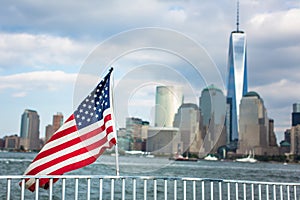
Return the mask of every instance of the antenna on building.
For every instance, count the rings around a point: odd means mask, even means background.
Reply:
[[[236,21],[237,28],[237,32],[239,32],[239,0],[237,0],[237,23]]]

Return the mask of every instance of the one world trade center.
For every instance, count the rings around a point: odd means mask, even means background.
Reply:
[[[227,114],[226,121],[228,138],[227,136],[227,142],[231,143],[238,140],[238,124],[239,106],[241,98],[246,94],[248,89],[247,76],[247,54],[246,35],[243,31],[239,30],[239,2],[237,2],[237,29],[231,32],[229,44],[228,60],[227,91]]]

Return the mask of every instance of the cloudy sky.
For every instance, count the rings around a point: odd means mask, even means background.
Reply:
[[[153,109],[156,84],[172,84],[176,80],[191,89],[185,101],[192,101],[198,104],[197,99],[203,87],[211,82],[202,68],[200,78],[194,77],[190,65],[185,59],[192,60],[198,56],[198,60],[204,60],[209,57],[214,66],[211,70],[224,82],[223,86],[216,80],[218,87],[224,88],[227,66],[227,57],[230,32],[236,28],[236,0],[209,1],[179,0],[140,0],[84,1],[76,2],[68,0],[61,1],[15,0],[3,0],[0,6],[0,97],[1,112],[0,136],[20,133],[21,115],[26,108],[37,110],[40,116],[41,123],[40,128],[41,136],[44,136],[46,125],[52,123],[52,115],[60,111],[67,117],[73,112],[74,105],[85,96],[78,92],[83,83],[78,75],[86,73],[102,76],[107,68],[98,65],[108,63],[114,65],[116,83],[120,83],[117,89],[120,103],[115,108],[126,110],[127,115],[151,120]],[[300,0],[240,0],[240,28],[246,32],[248,47],[248,79],[249,90],[257,91],[264,100],[269,116],[275,120],[275,130],[280,141],[284,130],[290,127],[292,104],[300,101],[300,55]],[[124,103],[121,99],[126,84],[131,86]],[[187,49],[186,44],[191,41],[198,45],[196,50]],[[182,54],[173,54],[169,52],[182,46]],[[89,61],[96,57],[97,66],[90,67]],[[145,27],[154,27],[163,31],[156,32]],[[99,61],[97,56],[112,60]],[[125,126],[121,120],[118,126]],[[146,49],[151,45],[157,48]],[[99,50],[92,58],[93,52]]]

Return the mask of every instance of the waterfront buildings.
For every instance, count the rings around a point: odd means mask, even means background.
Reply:
[[[211,85],[201,91],[201,96],[199,99],[199,106],[200,108],[202,121],[201,126],[203,142],[200,152],[200,154],[206,155],[208,153],[216,152],[216,149],[221,146],[226,145],[226,130],[225,126],[226,108],[226,99],[221,89],[218,88],[213,85]]]
[[[291,130],[290,135],[291,133],[290,137],[291,141],[290,146],[290,155],[291,155],[295,157],[300,155],[300,124],[297,125],[292,127]]]
[[[230,142],[239,140],[238,131],[239,131],[238,124],[239,108],[239,104],[243,96],[247,93],[248,89],[247,72],[247,51],[246,34],[239,29],[239,4],[237,7],[237,26],[236,30],[231,32],[229,43],[228,59],[227,94],[227,120],[226,118],[227,126],[227,134],[229,134]]]
[[[8,150],[12,150],[19,149],[20,137],[19,137],[16,135],[13,135],[9,136],[5,136],[4,139],[4,148]]]
[[[123,150],[132,150],[145,151],[145,140],[147,137],[147,130],[149,126],[149,122],[143,120],[139,118],[129,117],[131,118],[126,118],[126,136],[128,140],[127,140],[129,143],[127,148]]]
[[[63,114],[59,112],[56,113],[58,114],[53,115],[52,125],[47,125],[46,128],[46,136],[45,141],[47,142],[56,131],[62,126],[63,122]]]
[[[21,121],[20,140],[20,147],[24,148],[24,150],[38,150],[40,149],[39,130],[40,121],[38,113],[36,111],[28,109],[25,109],[24,113],[22,114]]]
[[[176,152],[179,154],[183,154],[181,153],[188,152],[197,155],[198,155],[200,147],[200,146],[203,142],[201,137],[199,123],[200,125],[200,112],[198,107],[196,104],[188,103],[184,103],[179,107],[178,111],[175,116],[174,123],[174,127],[180,128],[179,129],[180,136],[180,140],[182,143],[182,148],[178,148],[183,150],[183,152]]]
[[[168,127],[149,127],[148,132],[148,137],[146,143],[146,151],[157,155],[168,155],[170,156],[178,152],[183,152],[183,145],[180,139],[179,129],[178,128]]]
[[[290,155],[294,158],[300,155],[300,103],[295,103],[293,104],[292,119],[292,126],[290,130],[285,133],[286,137],[285,141],[290,143],[290,150],[289,155]]]
[[[240,130],[239,132],[240,136],[238,144],[238,154],[244,154],[251,151],[255,153],[255,155],[279,155],[279,150],[274,142],[275,135],[273,129],[273,120],[269,120],[267,115],[267,111],[264,105],[263,99],[260,97],[258,93],[254,92],[249,92],[241,99],[240,109],[240,113],[239,124]],[[269,130],[270,127],[273,130]]]
[[[173,123],[175,114],[182,103],[183,99],[183,97],[182,92],[180,87],[172,86],[158,86],[156,89],[156,95],[155,116],[155,126],[158,127],[173,127]]]

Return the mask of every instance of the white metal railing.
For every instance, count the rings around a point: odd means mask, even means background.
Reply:
[[[61,176],[0,176],[0,199],[37,199],[47,199],[51,200],[56,199],[76,199],[100,199],[98,200],[106,199],[134,199],[132,200],[141,199],[166,199],[191,199],[196,200],[217,199],[238,200],[242,199],[257,200],[268,199],[281,200],[295,200],[300,199],[300,183],[261,182],[255,181],[226,180],[216,179],[173,177],[137,176],[98,176],[76,175],[65,175]],[[50,178],[49,190],[39,189],[37,184],[34,194],[25,189],[25,178],[35,178],[38,183],[41,178]],[[53,180],[57,178],[61,179],[54,185]]]

